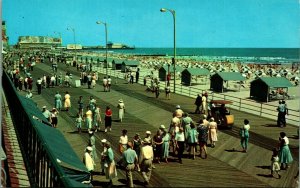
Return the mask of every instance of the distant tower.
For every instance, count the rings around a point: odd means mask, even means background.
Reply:
[[[4,48],[8,48],[9,42],[8,44],[9,38],[6,34],[6,22],[4,21],[2,21],[2,43]]]

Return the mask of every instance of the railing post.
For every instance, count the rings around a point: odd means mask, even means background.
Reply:
[[[182,83],[181,85],[181,95],[182,93]]]
[[[260,105],[261,103],[260,112],[260,116],[262,116],[262,108],[263,104],[261,102]]]

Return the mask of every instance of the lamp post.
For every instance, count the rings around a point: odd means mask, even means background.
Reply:
[[[77,59],[77,47],[75,35],[75,29],[73,28],[68,28],[66,29],[70,31],[70,29],[73,33],[73,37],[75,48],[75,65],[76,67]],[[74,64],[73,65],[74,67]]]
[[[60,39],[60,43],[61,51],[60,49],[61,53],[61,59],[62,57],[62,53],[63,55],[62,50],[62,39],[61,32],[58,32],[54,31],[54,34],[58,34]]]
[[[172,60],[174,72],[174,93],[175,93],[176,77],[176,14],[175,10],[174,10],[163,8],[160,9],[161,12],[165,12],[167,11],[171,12],[171,13],[173,17],[173,23],[174,29],[173,27],[174,35],[174,56]]]
[[[105,28],[105,34],[106,48],[106,60],[105,58],[106,62],[106,76],[108,76],[108,49],[107,42],[108,34],[107,27],[107,23],[99,21],[97,21],[96,24],[104,24]]]

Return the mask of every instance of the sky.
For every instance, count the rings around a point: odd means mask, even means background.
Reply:
[[[199,47],[208,48],[300,48],[300,0],[2,0],[2,20],[6,22],[7,32],[10,44],[16,44],[19,36],[51,36],[58,37],[60,32],[64,45],[74,43],[73,32],[66,28],[74,28],[75,32],[76,43],[85,46],[105,45],[105,28],[103,24],[96,24],[96,20],[107,23],[108,41],[125,44],[137,47],[173,47],[174,32],[173,28],[174,24],[172,12],[160,12],[161,7],[176,11],[176,47],[191,48]]]

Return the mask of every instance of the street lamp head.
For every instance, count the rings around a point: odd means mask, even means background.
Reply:
[[[98,21],[97,20],[96,24],[102,24],[106,25],[106,22]]]
[[[162,12],[166,12],[166,9],[165,8],[161,8],[160,11]]]

